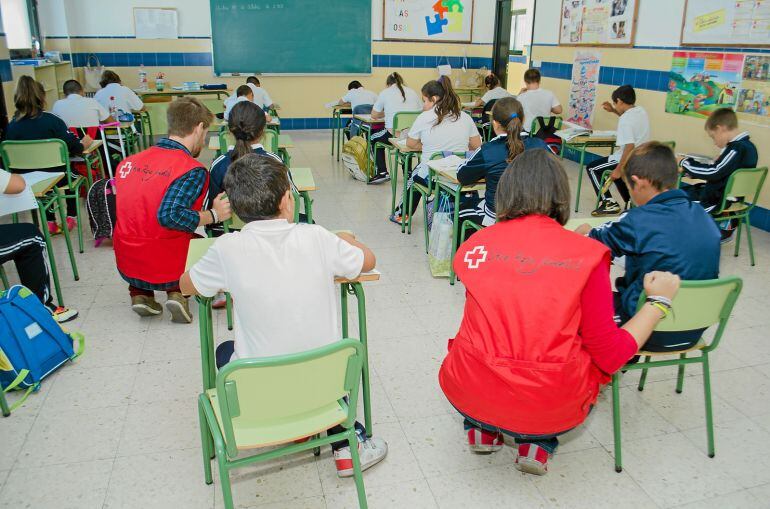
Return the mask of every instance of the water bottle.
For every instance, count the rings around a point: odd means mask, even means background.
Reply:
[[[110,116],[112,117],[114,121],[118,121],[119,116],[119,112],[115,101],[115,97],[111,96],[110,98],[109,109]]]
[[[138,72],[139,76],[139,89],[142,90],[147,90],[148,86],[147,73],[143,65],[141,65]]]

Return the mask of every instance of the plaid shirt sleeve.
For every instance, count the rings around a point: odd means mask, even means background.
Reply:
[[[191,208],[203,190],[206,174],[205,168],[197,168],[178,178],[168,188],[163,198],[157,214],[157,218],[160,225],[166,228],[193,233],[199,225],[200,217],[197,211]]]

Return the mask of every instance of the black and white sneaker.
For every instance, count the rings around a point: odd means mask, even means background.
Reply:
[[[379,173],[374,176],[369,180],[368,184],[373,185],[379,184],[390,180],[390,175],[386,172],[382,172],[384,173]]]
[[[613,215],[619,214],[621,211],[621,207],[615,200],[611,199],[601,201],[598,207],[593,211],[591,213],[592,216],[597,217]]]

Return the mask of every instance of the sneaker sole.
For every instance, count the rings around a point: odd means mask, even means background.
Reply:
[[[487,454],[491,453],[496,452],[502,449],[503,445],[469,445],[470,450],[475,453]]]
[[[65,323],[66,323],[75,319],[79,316],[79,312],[75,312],[74,314],[70,316],[65,319],[58,319],[54,318],[56,322],[60,324]]]
[[[367,464],[362,463],[361,468],[362,473],[382,461],[387,455],[386,453],[372,461]],[[339,477],[342,478],[352,477],[354,475],[354,471],[351,467],[350,469],[338,470],[337,471]]]
[[[547,468],[541,463],[535,460],[529,458],[523,457],[519,457],[515,465],[516,469],[522,472],[541,476],[547,474]]]
[[[620,210],[616,211],[604,211],[600,212],[592,211],[591,214],[594,217],[601,217],[612,216],[620,214]]]
[[[171,321],[177,323],[183,323],[188,324],[192,322],[192,316],[186,312],[182,304],[181,303],[171,300],[164,303],[167,310],[171,315]]]
[[[162,310],[156,310],[144,304],[136,304],[132,306],[132,310],[140,316],[145,317],[152,316],[156,316],[162,313]]]

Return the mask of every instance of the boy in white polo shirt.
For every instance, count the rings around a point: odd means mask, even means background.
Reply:
[[[51,112],[62,119],[68,127],[82,128],[99,126],[102,123],[112,122],[109,112],[104,106],[94,99],[83,96],[83,89],[80,83],[76,80],[72,79],[66,81],[63,85],[63,92],[67,98],[55,101]]]
[[[183,293],[212,297],[222,288],[232,295],[235,309],[236,339],[219,344],[216,354],[218,368],[234,359],[267,357],[301,352],[336,342],[340,339],[336,301],[338,297],[334,282],[335,276],[353,278],[375,267],[375,258],[370,249],[348,234],[334,234],[317,225],[292,223],[295,205],[286,167],[272,158],[251,154],[240,158],[230,166],[225,179],[225,187],[234,212],[247,223],[242,230],[219,237],[203,258],[180,278],[180,287]],[[387,443],[379,438],[367,439],[363,426],[356,422],[362,467],[366,469],[381,461],[387,453]],[[331,444],[339,477],[352,476],[352,458],[345,442]],[[295,309],[302,309],[302,320],[296,318]]]
[[[539,70],[534,68],[525,71],[524,76],[525,87],[520,92],[519,96],[517,97],[523,108],[526,125],[523,126],[526,132],[530,132],[532,122],[539,117],[549,117],[553,115],[560,115],[563,109],[560,103],[552,91],[541,88],[541,74]]]

